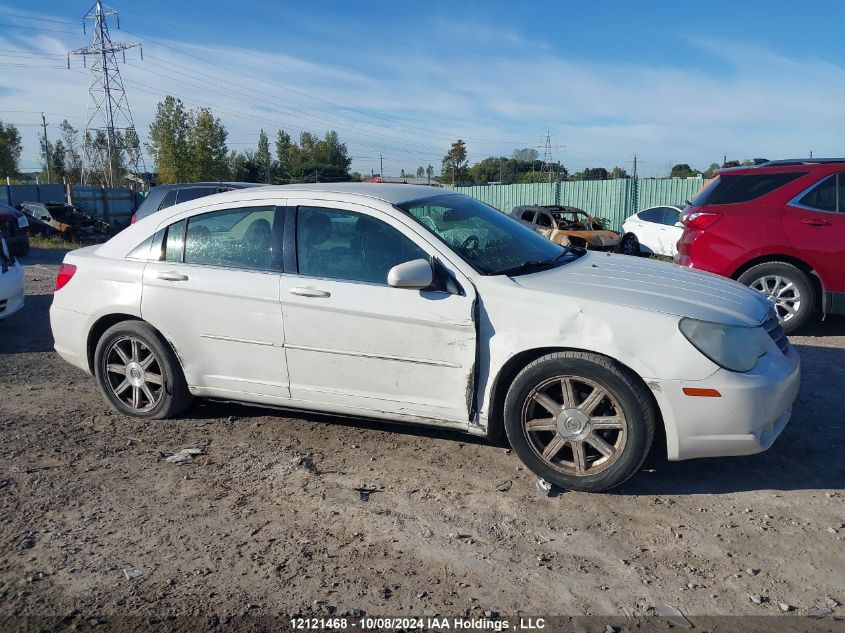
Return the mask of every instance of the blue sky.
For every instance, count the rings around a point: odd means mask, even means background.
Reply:
[[[387,175],[433,163],[437,170],[451,140],[465,138],[471,162],[489,155],[509,155],[515,148],[539,145],[548,130],[556,147],[554,155],[572,171],[588,166],[629,166],[635,152],[644,175],[665,175],[670,164],[684,161],[702,169],[727,154],[729,158],[841,155],[845,135],[844,1],[818,0],[800,3],[783,0],[699,3],[655,2],[467,2],[463,3],[229,2],[178,3],[149,0],[142,3],[117,0],[109,4],[120,11],[122,31],[112,28],[112,39],[143,41],[145,61],[132,51],[121,68],[137,128],[145,134],[157,103],[166,93],[180,96],[190,108],[208,105],[226,124],[232,149],[254,147],[260,127],[270,132],[337,129],[350,148],[354,169],[368,174],[384,155]],[[0,118],[20,124],[25,139],[24,168],[38,166],[37,126],[41,111],[50,112],[51,133],[64,115],[81,128],[85,122],[88,77],[77,59],[67,71],[63,54],[88,42],[79,27],[86,3],[48,1],[0,5]]]

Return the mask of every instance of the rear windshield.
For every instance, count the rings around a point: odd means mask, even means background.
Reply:
[[[740,203],[749,201],[760,197],[806,174],[808,172],[787,172],[783,173],[757,174],[723,174],[718,176],[691,201],[693,206],[697,206]]]

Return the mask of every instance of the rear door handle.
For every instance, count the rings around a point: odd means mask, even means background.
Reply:
[[[289,290],[289,293],[298,296],[316,298],[326,298],[330,297],[330,292],[314,288],[304,287],[294,287]]]
[[[157,273],[157,278],[162,280],[169,281],[184,281],[188,280],[188,276],[183,274],[171,271],[164,271]]]
[[[816,218],[807,218],[800,221],[802,224],[819,227],[824,226],[830,226],[832,223],[829,221]]]

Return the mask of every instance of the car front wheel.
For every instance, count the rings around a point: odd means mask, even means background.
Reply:
[[[599,492],[621,484],[638,470],[649,451],[654,434],[656,416],[651,398],[644,385],[624,367],[609,358],[587,352],[559,352],[542,357],[529,365],[518,374],[507,393],[504,413],[505,429],[512,448],[530,470],[547,481],[565,489]]]
[[[156,419],[170,418],[180,413],[190,405],[192,399],[180,366],[171,348],[149,324],[138,321],[126,321],[114,325],[103,334],[96,347],[94,361],[95,373],[98,384],[107,401],[114,410],[124,415]]]
[[[624,236],[619,246],[619,252],[626,255],[633,256],[637,256],[641,254],[640,244],[636,234],[630,233]]]

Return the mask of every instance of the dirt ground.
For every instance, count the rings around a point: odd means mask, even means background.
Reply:
[[[771,450],[758,456],[668,463],[657,449],[632,481],[610,494],[563,493],[547,498],[535,488],[536,480],[509,450],[454,433],[200,401],[180,420],[146,423],[109,412],[91,377],[63,362],[53,351],[48,314],[55,274],[63,251],[35,249],[25,261],[28,297],[25,310],[0,323],[0,614],[8,622],[57,618],[63,625],[112,621],[127,616],[140,626],[204,613],[225,622],[240,616],[339,615],[409,616],[509,614],[629,616],[653,614],[656,603],[672,604],[693,621],[708,615],[781,615],[781,621],[827,605],[833,613],[818,621],[839,628],[845,615],[845,321],[833,318],[794,340],[803,359],[803,382],[792,422]],[[186,447],[204,452],[179,466],[164,459]],[[358,488],[376,489],[364,502]]]

